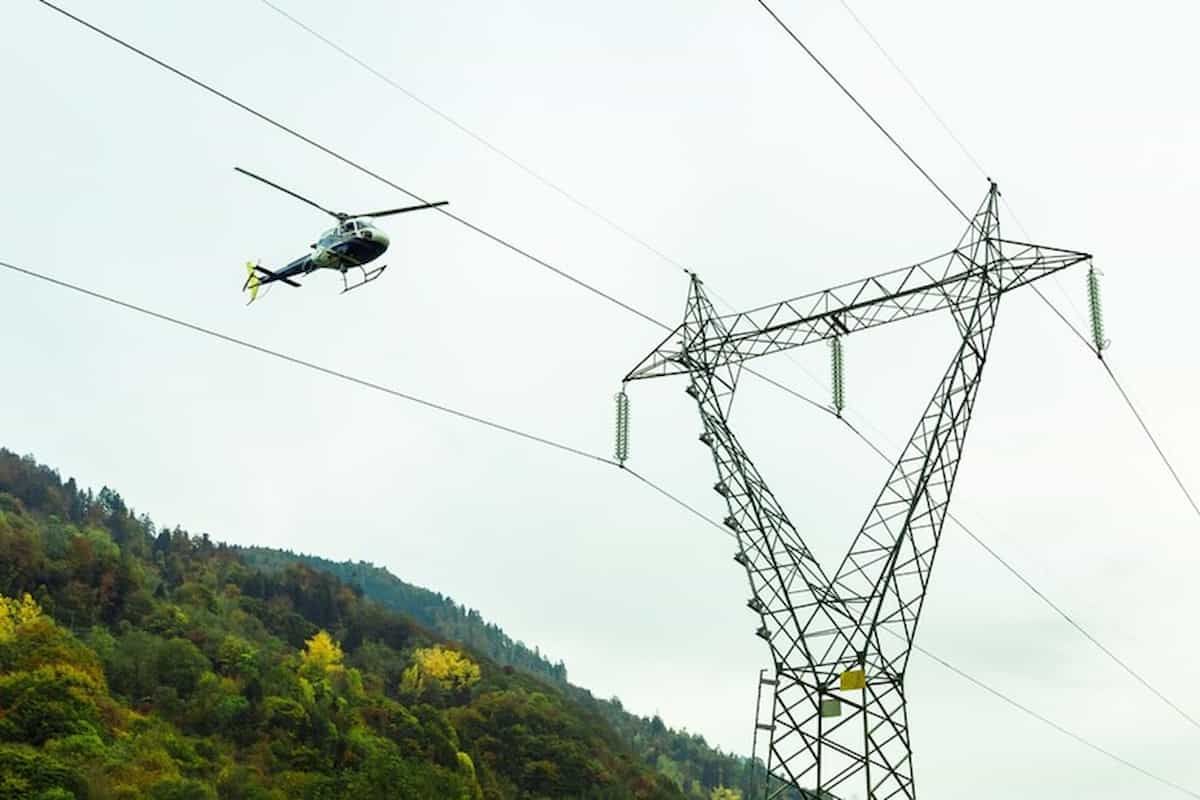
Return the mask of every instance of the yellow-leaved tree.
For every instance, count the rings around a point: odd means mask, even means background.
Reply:
[[[723,786],[713,788],[710,800],[742,800],[744,795],[738,790]]]
[[[413,657],[413,664],[402,672],[400,688],[406,693],[418,694],[430,687],[430,679],[434,680],[444,688],[451,691],[465,690],[480,680],[481,674],[479,666],[466,656],[457,651],[438,646],[427,648],[420,648],[415,651]]]
[[[304,666],[318,673],[327,673],[341,666],[344,656],[343,651],[335,640],[325,630],[321,630],[311,638],[306,641],[306,648],[302,656]]]
[[[20,599],[0,595],[0,642],[9,641],[14,637],[17,627],[23,624],[35,620],[43,614],[42,609],[29,593],[25,593]]]

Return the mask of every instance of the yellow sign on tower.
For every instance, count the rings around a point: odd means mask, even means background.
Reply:
[[[852,669],[842,673],[840,677],[840,687],[841,691],[853,691],[865,689],[866,684],[865,671],[861,669]]]

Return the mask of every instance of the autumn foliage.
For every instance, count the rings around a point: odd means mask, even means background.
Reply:
[[[231,547],[138,517],[111,489],[92,495],[35,462],[0,452],[0,800],[133,800],[239,800],[419,798],[475,800],[513,798],[683,798],[677,785],[637,757],[599,716],[574,704],[562,692],[436,636],[406,617],[378,606],[330,575],[299,565],[268,573],[252,567]]]

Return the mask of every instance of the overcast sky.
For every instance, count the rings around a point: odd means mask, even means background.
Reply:
[[[749,751],[756,672],[768,662],[728,539],[618,471],[312,373],[0,270],[0,335],[5,341],[0,444],[34,455],[87,485],[116,487],[138,510],[218,539],[377,562],[408,581],[450,594],[568,666],[572,681],[739,752]],[[239,292],[246,258],[277,266],[301,254],[327,222],[318,212],[234,173],[241,164],[340,210],[401,206],[405,197],[131,55],[30,0],[7,0],[1,11],[0,79],[6,108],[0,134],[0,258],[607,456],[618,379],[661,339],[660,330],[433,212],[388,219],[390,270],[371,288],[341,297],[336,275],[318,274],[247,309]],[[739,307],[758,305],[905,265],[953,246],[964,224],[751,0],[416,2],[283,0],[279,3],[408,88],[703,276],[709,288]],[[1194,3],[856,1],[855,8],[1004,191],[1025,230],[1003,219],[1007,235],[1094,253],[1103,272],[1111,360],[1188,484],[1200,489],[1200,429],[1192,299],[1200,290],[1192,237],[1200,172]],[[953,511],[1107,645],[1195,717],[1200,715],[1195,615],[1200,526],[1096,361],[1034,296],[1022,291],[1005,299],[954,499]],[[254,0],[178,3],[65,0],[69,8],[405,185],[674,326],[687,295],[684,273],[578,208]],[[958,530],[947,527],[918,643],[1072,730],[1156,773],[1200,792],[1200,733],[1105,658]],[[918,780],[923,798],[1182,797],[1016,711],[919,655],[907,683]],[[831,418],[755,381],[745,382],[733,417],[737,431],[804,537],[827,564],[839,558],[889,469]],[[977,206],[987,183],[834,0],[777,0],[776,8],[963,206]],[[940,314],[849,338],[846,348],[851,417],[892,453],[907,436],[955,347],[952,318]],[[632,387],[632,465],[716,518],[723,515],[693,405],[677,379]],[[827,350],[818,346],[761,364],[774,377],[827,403]],[[1045,291],[1079,325],[1084,273],[1076,268]]]

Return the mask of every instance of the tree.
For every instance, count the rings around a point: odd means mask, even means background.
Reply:
[[[342,665],[344,654],[337,642],[325,630],[320,630],[312,637],[306,641],[306,649],[302,657],[304,666],[318,673],[326,673]]]
[[[26,745],[0,744],[0,800],[25,800],[29,798],[72,798],[86,796],[86,783],[79,772],[54,758]]]
[[[210,668],[210,663],[201,651],[191,642],[182,638],[173,638],[160,645],[156,657],[158,679],[161,684],[174,689],[182,697],[186,697],[193,691],[200,679]]]
[[[430,679],[435,680],[440,686],[452,691],[466,690],[480,680],[481,672],[479,666],[460,652],[438,646],[427,648],[419,648],[414,652],[412,665],[403,672],[400,689],[406,693],[419,694],[431,687]]]
[[[21,598],[11,598],[0,595],[0,643],[10,641],[15,637],[18,626],[33,621],[42,615],[42,609],[29,593],[24,593]]]

